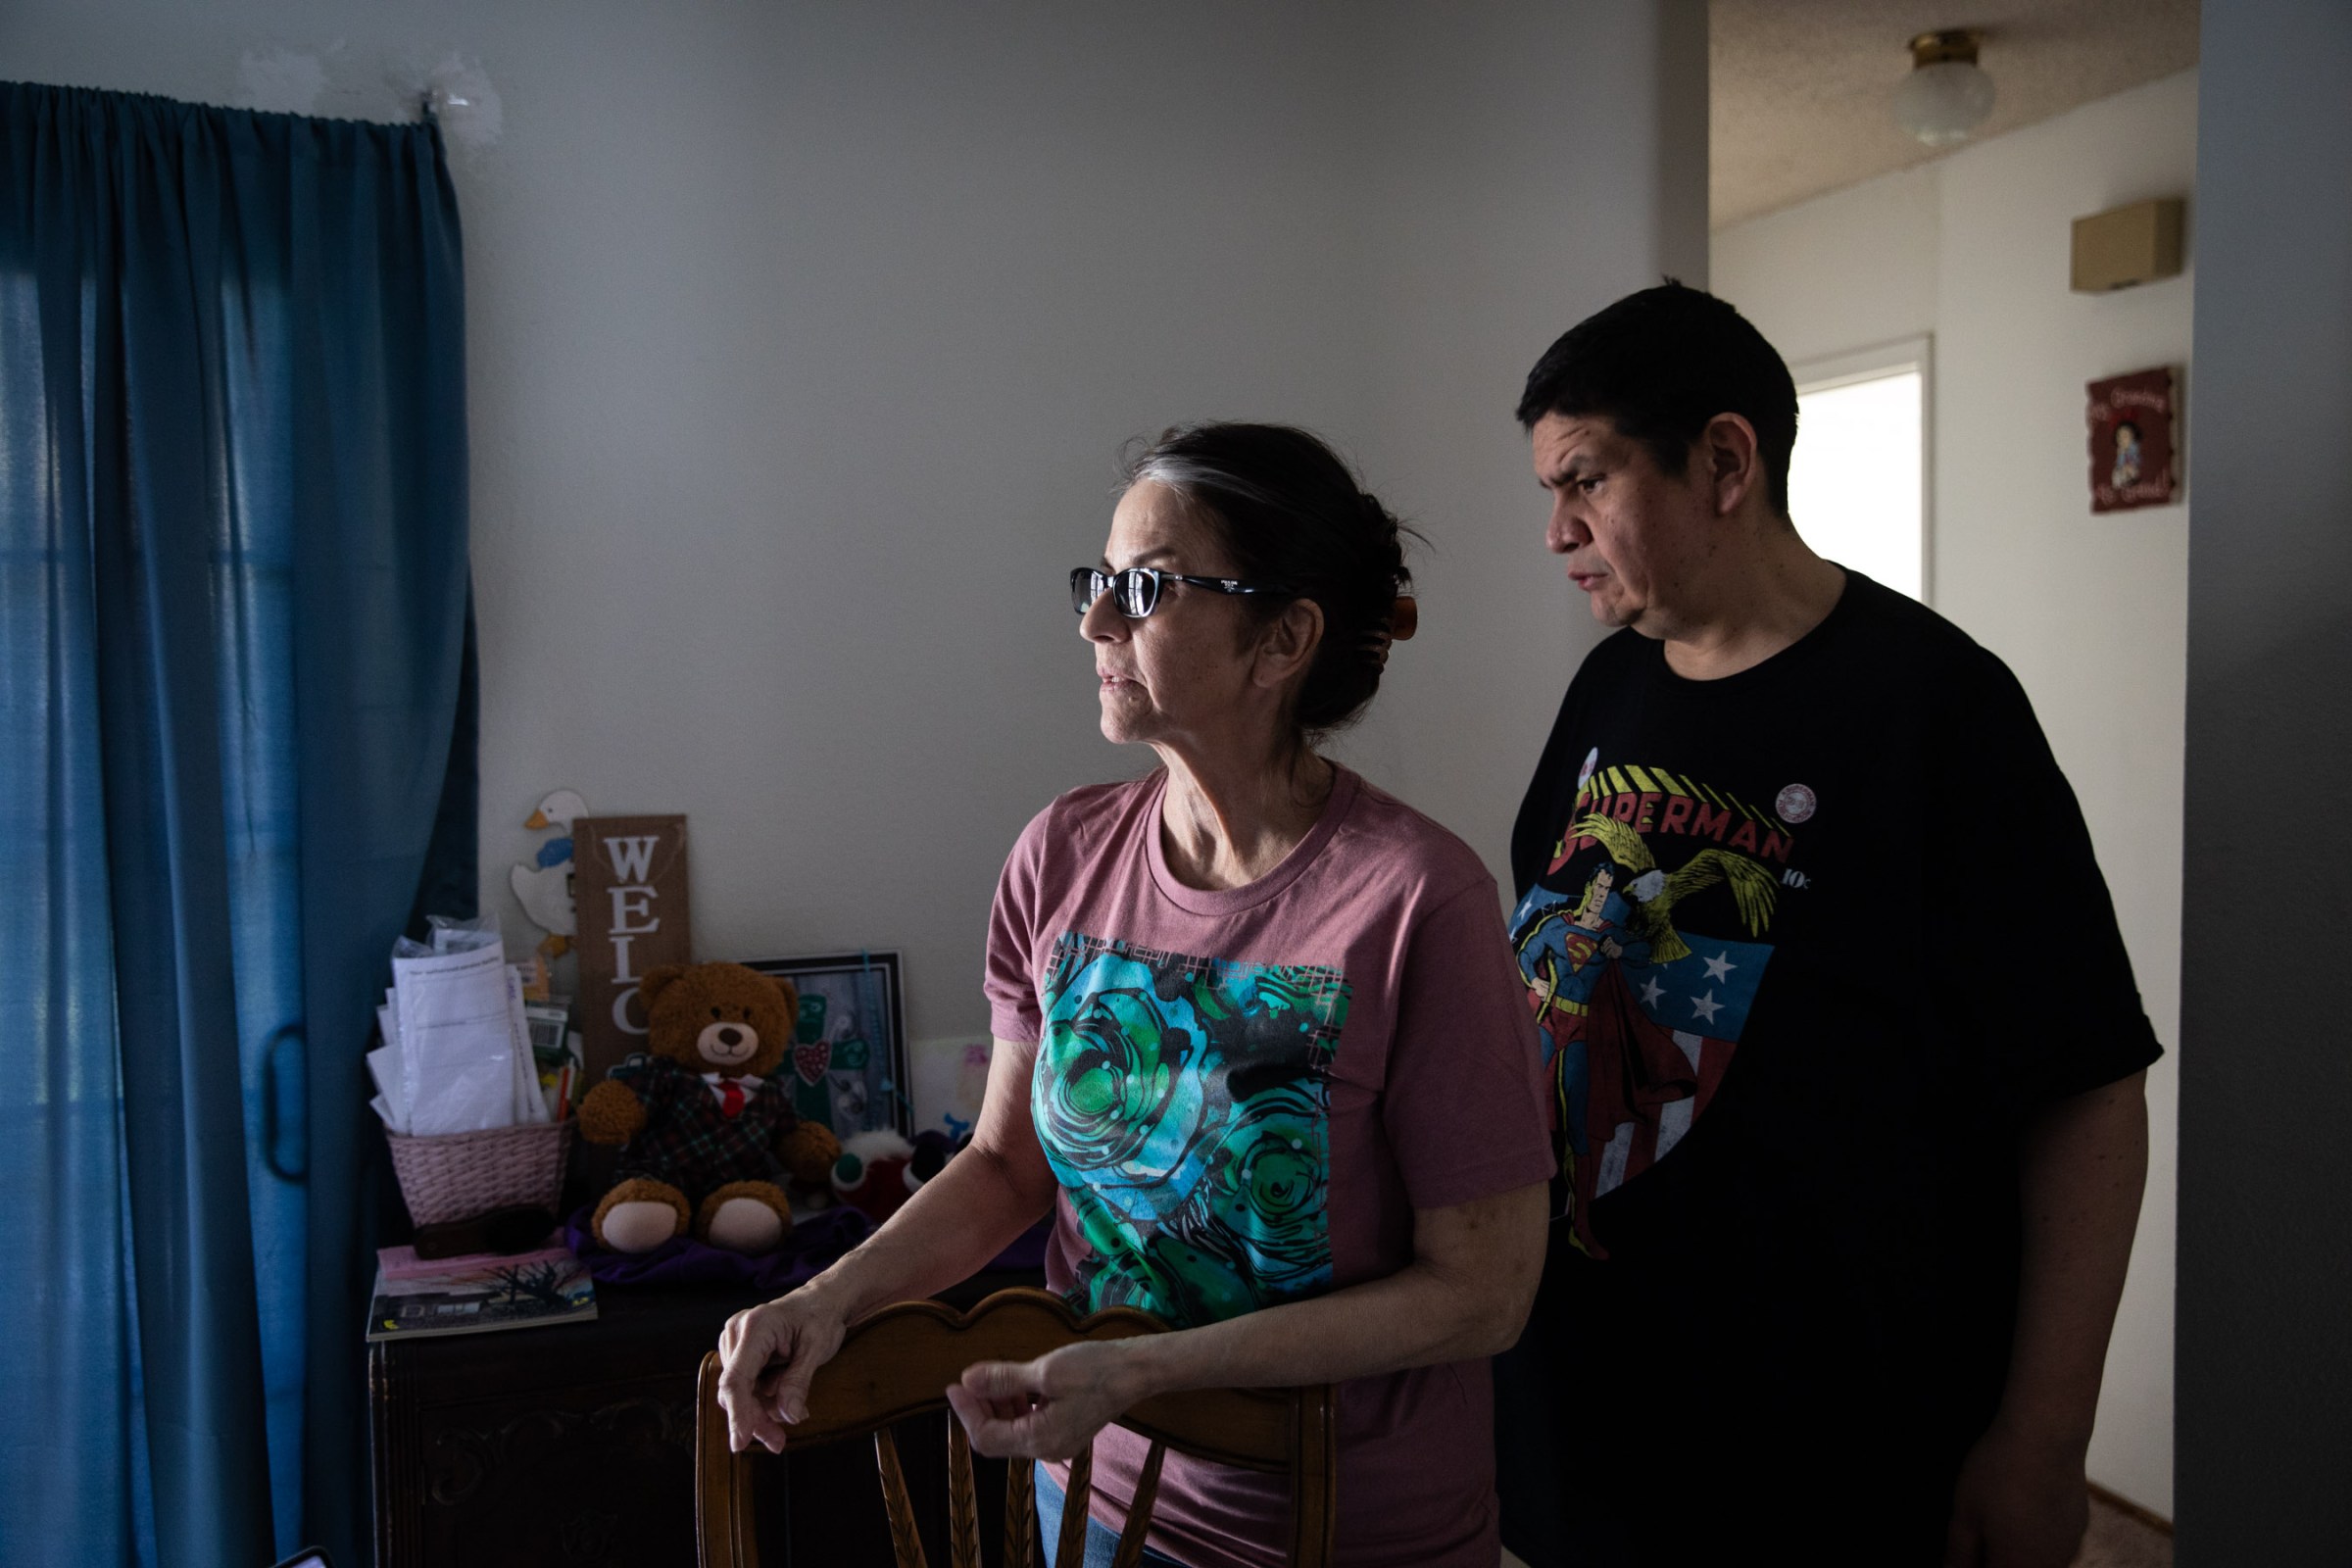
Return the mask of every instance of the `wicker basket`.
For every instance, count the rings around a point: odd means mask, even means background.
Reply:
[[[413,1221],[419,1225],[470,1218],[505,1206],[531,1205],[558,1208],[574,1120],[520,1125],[475,1132],[429,1136],[387,1135],[394,1167]]]

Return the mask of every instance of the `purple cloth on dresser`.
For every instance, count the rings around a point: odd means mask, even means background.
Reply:
[[[798,1221],[774,1252],[754,1256],[713,1248],[682,1235],[646,1253],[622,1253],[603,1248],[592,1235],[593,1206],[582,1206],[565,1221],[565,1241],[596,1282],[616,1285],[746,1281],[777,1295],[808,1281],[866,1238],[873,1227],[860,1212],[844,1204]],[[1050,1228],[1042,1223],[1013,1241],[988,1267],[992,1270],[1032,1270],[1041,1268]]]
[[[754,1256],[712,1247],[681,1235],[645,1253],[622,1253],[602,1247],[592,1234],[593,1207],[583,1206],[566,1219],[565,1240],[597,1283],[621,1285],[744,1281],[777,1295],[805,1283],[865,1239],[872,1227],[863,1214],[843,1205],[798,1221],[774,1251]]]

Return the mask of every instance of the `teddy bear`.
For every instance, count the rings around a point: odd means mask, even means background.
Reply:
[[[927,1130],[916,1134],[911,1142],[894,1131],[886,1129],[856,1134],[841,1145],[841,1152],[829,1180],[837,1198],[877,1224],[889,1218],[919,1188],[938,1175],[950,1157],[968,1145],[969,1139],[952,1140],[943,1131]]]
[[[580,1135],[591,1143],[621,1146],[615,1181],[595,1209],[592,1229],[599,1243],[618,1252],[647,1252],[684,1231],[713,1246],[754,1254],[774,1249],[793,1224],[785,1182],[825,1183],[841,1148],[827,1127],[796,1116],[789,1094],[769,1077],[790,1050],[800,1000],[792,984],[734,962],[661,965],[642,977],[638,995],[650,1025],[647,1054],[624,1063],[592,1089],[578,1109]]]
[[[914,1150],[906,1139],[893,1129],[876,1129],[858,1133],[846,1140],[830,1175],[830,1186],[837,1199],[878,1224],[890,1217],[913,1190],[907,1178]]]

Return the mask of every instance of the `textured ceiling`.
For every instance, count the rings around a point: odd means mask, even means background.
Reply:
[[[1983,140],[2197,64],[2198,0],[1710,0],[1710,218],[1715,226],[1739,221],[1836,188],[1942,156],[1901,132],[1892,120],[1891,93],[1910,68],[1907,40],[1920,31],[1972,27],[1984,33],[1980,64],[1996,85],[1993,115],[1971,140]]]

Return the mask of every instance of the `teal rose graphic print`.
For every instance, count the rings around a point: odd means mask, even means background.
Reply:
[[[1130,947],[1124,943],[1066,932],[1054,945],[1044,988],[1045,1028],[1032,1085],[1035,1122],[1046,1153],[1070,1201],[1086,1246],[1073,1294],[1083,1308],[1135,1305],[1181,1327],[1216,1321],[1330,1288],[1328,1071],[1347,1016],[1349,991],[1338,968],[1245,964]]]

